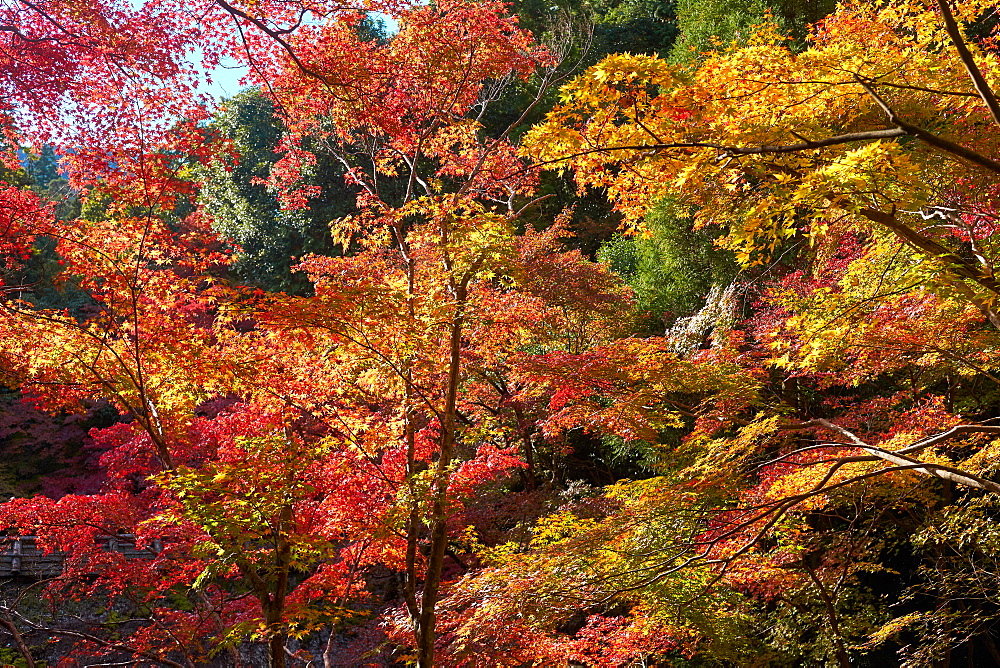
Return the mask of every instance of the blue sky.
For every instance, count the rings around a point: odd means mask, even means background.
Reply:
[[[235,61],[224,62],[222,66],[212,72],[212,84],[204,82],[199,86],[198,91],[212,95],[217,100],[231,97],[245,88],[240,85],[240,79],[247,74],[247,67],[238,65]],[[387,15],[372,11],[373,18],[383,19],[390,34],[398,32],[398,22]],[[189,59],[193,62],[198,63],[200,59],[200,54],[192,53]],[[134,6],[142,5],[143,0],[131,0]]]
[[[224,62],[222,66],[211,72],[212,84],[203,81],[198,89],[199,92],[208,93],[218,100],[231,97],[245,88],[240,84],[240,79],[247,74],[247,68],[243,66],[237,66],[235,62]],[[197,54],[192,54],[191,59],[196,62],[200,59]]]

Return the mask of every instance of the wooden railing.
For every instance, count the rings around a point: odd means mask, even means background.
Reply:
[[[38,547],[35,536],[7,537],[3,544],[6,548],[0,555],[0,578],[11,577],[25,577],[39,579],[57,576],[61,573],[65,554],[61,552],[53,552],[46,554]],[[116,534],[97,538],[98,544],[107,550],[120,553],[131,559],[153,559],[163,549],[159,541],[154,541],[152,545],[142,549],[136,547],[134,534]]]

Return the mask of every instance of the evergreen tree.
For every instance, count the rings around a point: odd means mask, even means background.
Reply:
[[[306,177],[321,188],[321,194],[309,202],[309,210],[288,210],[283,208],[275,195],[265,183],[280,155],[277,151],[284,129],[271,102],[253,88],[228,99],[212,121],[212,127],[231,142],[239,157],[231,160],[218,160],[202,169],[204,181],[199,198],[212,215],[215,231],[241,249],[234,270],[241,281],[271,290],[300,293],[308,289],[308,280],[291,269],[301,256],[310,253],[333,254],[336,250],[327,229],[331,221],[348,213],[354,207],[354,194],[344,182],[342,169],[319,153],[314,172]]]
[[[37,155],[31,155],[24,162],[26,171],[33,181],[36,186],[45,187],[52,181],[60,178],[59,163],[53,145],[45,144]]]

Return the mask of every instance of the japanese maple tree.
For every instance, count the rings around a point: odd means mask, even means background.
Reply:
[[[995,282],[996,99],[991,87],[997,62],[992,37],[972,41],[964,30],[992,8],[988,3],[941,2],[851,3],[815,26],[809,48],[797,54],[771,26],[760,26],[748,44],[708,54],[685,72],[653,57],[612,55],[564,88],[562,102],[530,136],[531,153],[554,167],[572,167],[581,186],[604,186],[640,233],[643,215],[665,196],[694,209],[696,224],[724,227],[723,245],[732,249],[754,279],[743,288],[752,317],[731,331],[714,331],[714,345],[691,355],[695,365],[737,364],[757,398],[730,404],[707,387],[684,392],[685,374],[662,370],[661,382],[678,384],[678,395],[633,403],[631,395],[592,372],[580,384],[570,370],[583,360],[569,359],[547,373],[560,392],[556,428],[576,426],[633,437],[634,426],[604,422],[605,416],[630,415],[656,427],[656,405],[686,421],[684,446],[669,455],[663,485],[707,485],[712,491],[730,490],[732,506],[701,513],[705,534],[677,534],[675,558],[619,564],[610,574],[594,566],[599,544],[580,563],[582,585],[616,579],[623,592],[649,592],[695,562],[718,567],[717,581],[761,597],[773,597],[774,588],[804,586],[825,601],[829,659],[849,666],[847,634],[844,623],[845,584],[864,580],[852,551],[883,549],[846,532],[835,542],[815,527],[834,516],[861,527],[880,514],[858,499],[894,499],[887,504],[921,505],[908,494],[937,494],[917,481],[928,476],[946,480],[943,504],[975,503],[978,494],[1000,492],[990,466],[997,427],[991,423],[996,341]],[[914,618],[873,634],[882,643]],[[636,391],[649,383],[645,374],[619,383]],[[696,511],[682,508],[672,511],[679,523]],[[942,602],[939,620],[959,614]]]
[[[118,640],[101,630],[62,629],[25,619],[26,631],[78,639],[81,652],[118,653],[185,666],[249,636],[268,641],[271,665],[284,665],[287,637],[329,626],[328,663],[338,620],[367,598],[362,576],[377,567],[404,573],[403,601],[410,627],[401,637],[423,666],[435,663],[436,612],[455,518],[478,485],[521,467],[520,449],[530,461],[533,430],[518,399],[510,416],[520,433],[513,442],[504,426],[493,437],[476,403],[499,402],[494,423],[510,410],[503,348],[532,344],[578,347],[615,329],[605,322],[624,292],[606,271],[562,250],[552,234],[517,245],[513,221],[532,200],[533,178],[507,136],[485,138],[475,116],[486,86],[509,77],[527,77],[553,60],[497,4],[449,2],[399,13],[401,29],[389,42],[365,41],[356,28],[365,7],[215,2],[200,14],[153,2],[134,10],[13,7],[14,44],[26,50],[65,39],[95,76],[112,71],[99,86],[83,86],[76,72],[50,81],[47,97],[35,99],[18,83],[15,122],[47,140],[66,130],[64,164],[76,186],[111,203],[89,219],[55,222],[42,205],[25,234],[53,237],[67,270],[94,299],[93,313],[79,317],[8,299],[2,322],[9,379],[49,408],[71,408],[83,399],[108,398],[126,421],[94,435],[106,448],[107,483],[99,495],[15,501],[2,508],[8,529],[37,536],[39,547],[66,553],[64,576],[47,590],[55,600],[80,592],[128,602],[139,612]],[[307,204],[310,193],[298,181],[313,159],[303,140],[338,157],[363,191],[357,214],[333,226],[350,257],[309,257],[300,265],[316,285],[313,297],[269,296],[231,289],[218,278],[227,259],[208,230],[211,211],[189,211],[195,189],[184,163],[230,149],[196,124],[204,115],[189,85],[196,73],[181,55],[202,45],[209,61],[225,55],[245,61],[289,129],[271,184],[290,208]],[[152,552],[149,560],[128,560],[102,549],[97,540],[125,531]],[[574,273],[573,290],[552,289],[546,282],[561,269]],[[69,110],[76,125],[60,128],[42,117]],[[476,363],[482,366],[475,396],[463,397]],[[144,58],[128,58],[145,40],[157,43]],[[120,110],[116,118],[91,113],[107,105]]]

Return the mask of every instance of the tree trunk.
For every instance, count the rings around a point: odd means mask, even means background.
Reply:
[[[533,446],[531,438],[531,432],[526,422],[520,403],[514,403],[514,411],[522,441],[524,448],[525,461],[527,466],[525,478],[526,488],[533,491],[537,485],[537,480],[535,472],[535,468]]]
[[[279,523],[279,534],[276,539],[276,560],[278,568],[278,574],[275,583],[275,590],[271,598],[272,604],[269,610],[265,611],[267,617],[266,621],[269,629],[274,629],[270,641],[271,668],[285,668],[285,653],[284,649],[287,635],[282,629],[282,619],[287,591],[291,557],[291,543],[283,537],[282,532],[292,524],[292,507],[289,505],[283,508]]]
[[[285,634],[274,634],[269,641],[269,651],[271,664],[271,668],[286,668],[284,648],[285,638]]]
[[[429,552],[418,616],[414,623],[414,633],[417,649],[417,668],[430,668],[434,667],[436,611],[445,554],[448,542],[447,527],[447,507],[448,473],[454,454],[456,439],[457,397],[460,381],[462,336],[464,321],[465,287],[460,285],[456,291],[456,310],[451,326],[449,365],[445,407],[442,413],[442,429],[439,456],[435,469],[434,499],[432,504]]]
[[[983,641],[985,647],[992,658],[996,663],[1000,664],[1000,650],[998,648],[989,631],[988,630],[979,636]]]

